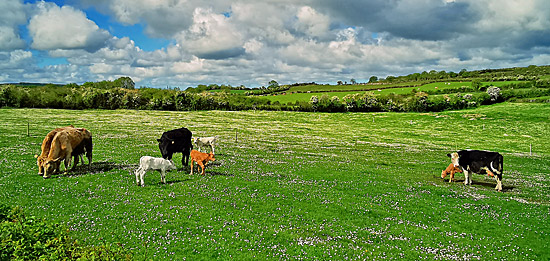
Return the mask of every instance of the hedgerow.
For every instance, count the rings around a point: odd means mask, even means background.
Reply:
[[[171,89],[142,88],[136,89],[109,85],[97,87],[89,82],[80,86],[73,84],[62,86],[51,85],[39,86],[24,86],[6,85],[0,86],[0,107],[27,108],[86,109],[128,109],[182,111],[212,110],[275,110],[332,112],[379,112],[383,111],[400,112],[422,112],[452,110],[469,108],[511,100],[544,96],[548,95],[550,88],[550,80],[539,80],[511,84],[498,87],[490,86],[481,86],[477,88],[465,87],[425,92],[419,92],[414,89],[408,94],[398,94],[378,95],[371,92],[365,92],[348,95],[342,98],[325,94],[320,97],[312,96],[310,102],[297,102],[293,104],[281,104],[261,97],[232,93],[228,91],[215,92],[207,91],[200,92]]]
[[[103,244],[99,246],[91,246],[83,245],[73,238],[67,228],[60,224],[31,216],[26,215],[21,208],[17,207],[10,208],[4,205],[0,205],[0,260],[131,260],[132,256],[120,245],[111,245]]]

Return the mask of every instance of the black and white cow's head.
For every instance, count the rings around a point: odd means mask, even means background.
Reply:
[[[451,153],[446,155],[451,158],[451,161],[455,167],[458,167],[459,165],[459,154],[456,152]]]

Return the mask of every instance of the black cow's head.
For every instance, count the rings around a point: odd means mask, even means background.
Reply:
[[[167,138],[156,139],[159,143],[159,148],[164,159],[171,160],[172,158],[173,151],[171,149],[171,145],[175,143],[175,141]]]

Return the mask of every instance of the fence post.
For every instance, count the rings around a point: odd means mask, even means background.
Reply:
[[[238,129],[235,129],[235,142],[238,143]]]
[[[30,137],[30,124],[28,121],[27,126],[27,136]]]

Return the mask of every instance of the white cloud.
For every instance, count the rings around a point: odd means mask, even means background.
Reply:
[[[203,63],[204,65],[204,59],[201,59],[197,57],[192,57],[194,58],[190,61],[186,62],[176,62],[172,64],[171,71],[177,74],[186,73],[195,73],[200,72],[204,70]]]
[[[246,34],[249,39],[256,39],[262,41],[267,45],[284,45],[294,42],[296,39],[289,30],[292,28],[291,23],[295,18],[294,16],[296,13],[293,5],[287,5],[258,1],[253,2],[236,2],[231,7],[233,22],[241,31]]]
[[[471,4],[482,10],[486,11],[481,13],[483,18],[477,22],[476,27],[482,32],[486,33],[488,32],[493,33],[501,31],[502,32],[508,32],[518,30],[547,30],[550,26],[550,6],[547,1],[533,1],[511,0],[504,1],[498,0],[487,0],[482,2],[472,1]]]
[[[130,76],[138,85],[163,86],[191,86],[214,83],[251,86],[264,85],[275,78],[279,83],[310,82],[332,82],[345,79],[367,79],[374,74],[381,77],[433,70],[458,71],[463,68],[475,69],[550,63],[550,7],[545,0],[419,0],[388,1],[384,0],[351,0],[343,2],[328,0],[277,1],[267,0],[250,1],[198,0],[74,0],[69,2],[75,5],[59,7],[49,1],[23,5],[23,0],[0,2],[0,10],[11,10],[0,14],[0,80],[61,82],[66,81],[79,82],[115,79],[121,76]],[[146,36],[159,37],[171,44],[157,50],[144,51],[135,44],[144,40],[142,36],[126,35],[115,37],[102,28],[77,8],[92,8],[109,17],[109,22],[118,21],[117,27],[138,24],[144,28]],[[33,63],[43,55],[58,58],[66,58],[69,64],[53,65],[40,68]],[[23,50],[27,44],[17,29],[29,19],[28,30],[32,41],[31,50],[39,50],[37,55]]]
[[[262,49],[264,44],[261,42],[255,39],[252,39],[248,41],[243,46],[246,52],[247,53],[251,54],[255,54],[259,53],[261,49]]]
[[[8,50],[21,49],[25,47],[25,42],[20,38],[17,26],[26,23],[26,14],[24,5],[18,1],[0,1],[0,22],[0,50]]]
[[[0,50],[10,50],[22,48],[25,46],[25,43],[19,36],[16,32],[14,28],[7,26],[0,26]]]
[[[104,46],[106,41],[110,38],[110,34],[105,30],[100,28],[92,21],[86,18],[84,13],[69,6],[58,7],[57,5],[43,2],[38,3],[39,12],[31,18],[28,25],[29,33],[33,40],[31,47],[38,50],[71,49],[83,49],[92,52]]]
[[[11,70],[31,65],[32,59],[32,54],[30,51],[18,50],[13,50],[15,51],[7,52],[0,52],[0,64],[0,68],[3,69],[11,69]]]
[[[80,0],[79,2],[85,7],[93,6],[104,13],[110,14],[113,18],[119,22],[127,25],[142,24],[146,26],[146,33],[153,37],[170,38],[192,25],[193,21],[193,13],[196,7],[208,8],[213,9],[215,13],[220,13],[228,11],[230,5],[228,1],[220,0],[211,0],[207,2],[200,0]]]
[[[183,49],[194,55],[205,58],[220,59],[237,56],[244,53],[243,43],[243,36],[239,30],[231,23],[231,18],[225,16],[221,14],[216,14],[210,9],[196,8],[193,14],[193,23],[188,30],[182,32],[177,38],[178,42]]]
[[[329,17],[323,14],[318,13],[317,11],[312,8],[308,6],[304,6],[299,9],[296,16],[298,20],[296,24],[296,28],[300,31],[304,32],[307,36],[320,37],[325,36],[329,31],[330,21]]]

